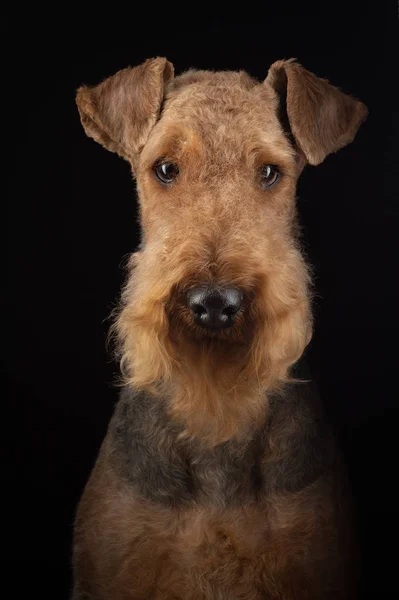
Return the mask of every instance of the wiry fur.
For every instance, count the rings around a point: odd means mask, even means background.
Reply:
[[[366,107],[289,60],[273,64],[264,83],[257,82],[245,73],[190,71],[173,80],[173,67],[164,59],[153,59],[133,69],[125,69],[96,88],[80,88],[77,102],[86,133],[130,162],[137,181],[143,236],[140,250],[131,257],[128,277],[113,330],[117,340],[125,389],[79,509],[75,537],[75,599],[170,598],[285,598],[350,598],[347,578],[340,574],[342,517],[335,453],[318,408],[307,392],[299,393],[291,372],[312,336],[310,276],[297,239],[295,196],[296,181],[305,163],[315,164],[350,141],[366,114]],[[195,285],[233,286],[243,292],[245,302],[232,327],[215,334],[195,324],[186,303],[186,292]],[[154,178],[153,167],[160,159],[179,164],[179,177],[168,187]],[[260,172],[263,164],[277,165],[281,174],[278,184],[268,190],[261,186]]]

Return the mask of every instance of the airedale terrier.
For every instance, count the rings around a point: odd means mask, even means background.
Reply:
[[[162,57],[119,72],[96,87],[80,87],[76,98],[85,133],[130,162],[137,183],[143,236],[139,250],[131,256],[129,276],[113,328],[119,348],[124,387],[97,461],[78,508],[74,541],[74,600],[329,599],[354,598],[355,551],[341,461],[312,384],[302,376],[300,359],[312,335],[310,274],[300,249],[295,202],[296,180],[306,164],[314,165],[352,141],[367,112],[366,106],[304,69],[294,60],[275,62],[262,83],[243,72],[215,72],[191,70],[174,79],[172,64]]]

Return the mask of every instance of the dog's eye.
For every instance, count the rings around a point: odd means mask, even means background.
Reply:
[[[169,162],[158,162],[154,167],[154,172],[156,176],[161,182],[165,184],[169,184],[173,182],[177,177],[179,173],[179,169],[177,165],[173,163]]]
[[[261,182],[263,186],[268,188],[272,186],[276,183],[279,178],[279,171],[276,166],[270,165],[263,165],[261,173]]]

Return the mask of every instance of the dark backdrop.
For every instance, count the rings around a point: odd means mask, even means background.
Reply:
[[[10,126],[8,180],[8,293],[3,314],[8,335],[2,348],[8,385],[8,413],[2,424],[6,455],[4,498],[10,502],[2,516],[12,535],[4,543],[8,573],[12,578],[15,599],[26,584],[41,598],[68,598],[71,531],[75,507],[98,450],[118,394],[112,383],[117,370],[105,348],[109,314],[116,302],[123,279],[123,259],[138,243],[136,198],[128,164],[87,138],[80,124],[73,94],[81,83],[95,84],[122,68],[158,55],[173,61],[177,73],[192,66],[207,69],[244,69],[263,80],[272,61],[295,56],[309,70],[365,101],[371,113],[352,144],[326,160],[319,168],[307,167],[300,181],[298,204],[306,238],[306,250],[317,275],[316,331],[308,357],[346,456],[360,514],[364,591],[374,598],[391,597],[396,568],[393,527],[398,524],[396,484],[398,397],[397,389],[398,359],[398,187],[394,179],[394,140],[393,129],[396,16],[382,20],[374,8],[350,18],[341,12],[335,20],[288,12],[278,18],[271,10],[257,14],[251,23],[230,24],[216,20],[197,25],[137,23],[126,43],[107,43],[104,29],[88,40],[79,26],[64,28],[62,14],[50,28],[37,17],[13,22],[7,65],[11,67],[5,94],[10,106],[3,115],[3,126]]]

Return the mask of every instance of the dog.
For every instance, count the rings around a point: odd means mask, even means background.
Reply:
[[[116,340],[123,382],[121,395],[96,463],[77,510],[73,555],[73,600],[234,600],[318,600],[355,598],[356,549],[344,469],[315,387],[304,370],[303,354],[312,336],[312,287],[310,271],[301,251],[295,199],[297,180],[305,165],[319,165],[327,156],[351,142],[368,113],[364,104],[306,70],[294,59],[275,62],[262,83],[243,72],[190,70],[175,78],[172,64],[164,58],[153,58],[136,67],[124,69],[95,87],[82,86],[77,93],[77,105],[86,134],[130,163],[137,184],[142,232],[140,248],[130,257],[127,280],[112,330]]]

